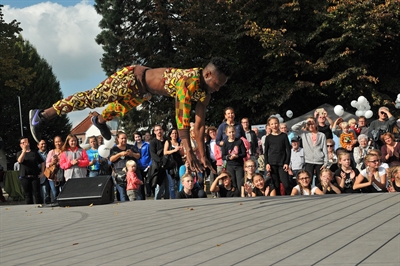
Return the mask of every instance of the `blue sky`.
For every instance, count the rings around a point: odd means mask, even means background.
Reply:
[[[53,71],[60,83],[61,90],[65,97],[77,92],[88,90],[96,86],[106,77],[101,67],[100,61],[103,51],[99,45],[94,40],[96,36],[100,31],[98,24],[101,18],[93,8],[94,0],[55,0],[49,1],[27,0],[0,0],[0,4],[4,5],[3,10],[4,18],[6,22],[11,22],[14,18],[19,22],[22,29],[22,36],[32,44],[36,48],[38,52],[52,67]],[[83,111],[73,112],[68,115],[74,127],[86,117],[91,110],[88,109]]]

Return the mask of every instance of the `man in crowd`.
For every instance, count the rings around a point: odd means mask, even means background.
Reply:
[[[40,184],[42,200],[44,204],[50,204],[51,202],[50,185],[48,179],[43,175],[40,179]],[[46,161],[47,155],[48,154],[47,145],[45,140],[41,139],[37,145],[38,149],[38,153],[41,157],[44,162]],[[38,165],[39,169],[40,171],[41,169],[41,164]]]
[[[249,152],[250,154],[250,158],[255,161],[257,161],[257,155],[258,139],[256,133],[252,130],[250,126],[249,119],[245,117],[241,119],[241,124],[245,133],[245,136],[248,141],[250,144],[250,148]]]
[[[392,133],[393,132],[393,128],[396,122],[396,118],[392,115],[387,107],[380,107],[378,111],[378,114],[379,118],[371,122],[371,123],[368,130],[368,135],[374,142],[375,149],[376,148],[380,150],[380,149],[384,144],[380,138],[380,137],[383,133],[388,132]]]

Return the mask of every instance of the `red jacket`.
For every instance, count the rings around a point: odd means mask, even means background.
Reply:
[[[126,176],[127,184],[126,190],[139,190],[140,186],[142,183],[142,182],[137,176],[135,172],[127,172]]]

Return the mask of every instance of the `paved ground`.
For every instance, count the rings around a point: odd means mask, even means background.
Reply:
[[[1,222],[0,249],[0,265],[183,265],[365,265],[400,265],[400,193],[386,193],[384,194],[364,194],[329,196],[307,196],[264,198],[198,199],[126,202],[128,203],[64,208],[58,207],[43,207],[20,205],[0,205]]]

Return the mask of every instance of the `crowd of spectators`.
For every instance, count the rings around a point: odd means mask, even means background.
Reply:
[[[56,202],[58,195],[67,181],[72,178],[94,178],[100,175],[111,175],[114,182],[117,201],[142,200],[153,196],[155,200],[164,199],[200,198],[207,197],[207,179],[210,197],[252,197],[265,196],[389,192],[400,192],[400,146],[399,142],[400,120],[393,117],[388,108],[382,106],[379,110],[379,118],[367,126],[365,117],[345,121],[340,117],[334,122],[325,110],[317,109],[313,116],[294,124],[290,129],[276,117],[270,117],[266,124],[266,136],[259,136],[257,128],[251,129],[249,118],[243,117],[240,123],[236,122],[234,109],[229,107],[224,110],[224,120],[218,127],[210,126],[206,128],[205,140],[206,154],[213,168],[200,172],[191,171],[185,163],[185,150],[181,144],[177,129],[173,128],[165,133],[161,125],[154,125],[153,137],[149,132],[135,132],[131,137],[121,131],[116,134],[116,140],[108,158],[102,158],[97,150],[102,142],[101,136],[89,137],[90,149],[81,149],[77,137],[71,134],[64,140],[59,136],[53,137],[54,148],[48,151],[46,140],[41,140],[37,145],[37,150],[31,149],[28,138],[20,137],[20,150],[16,156],[20,182],[25,194],[26,204]],[[51,178],[45,175],[45,168],[55,167],[57,173]],[[197,144],[191,130],[191,144],[196,152]],[[335,149],[334,135],[338,139],[339,148]],[[127,143],[130,138],[133,144]]]

